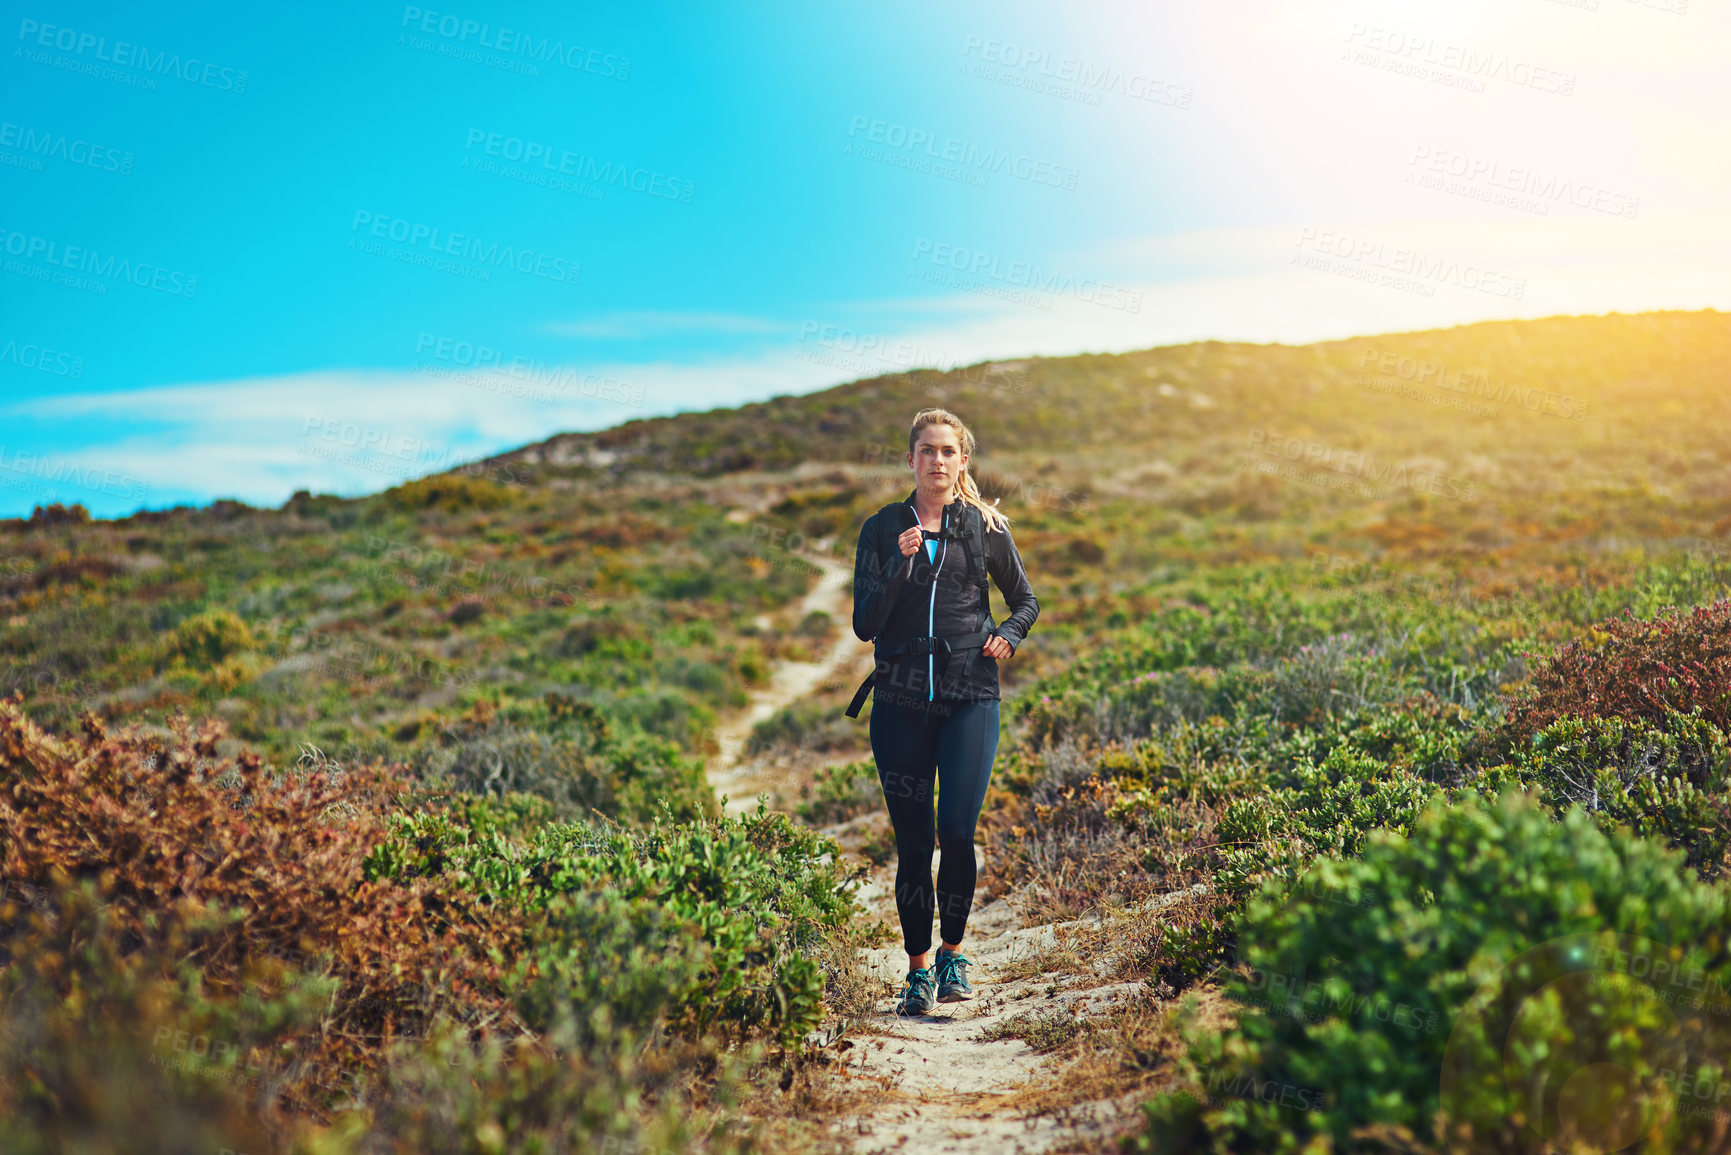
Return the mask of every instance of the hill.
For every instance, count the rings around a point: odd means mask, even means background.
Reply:
[[[1711,311],[1492,323],[1294,347],[1205,342],[1124,355],[1053,358],[879,378],[735,409],[628,423],[596,434],[562,435],[473,466],[355,500],[299,494],[278,511],[225,502],[85,525],[15,520],[0,530],[0,690],[25,689],[42,717],[69,722],[79,704],[98,704],[107,717],[162,720],[179,708],[223,714],[241,736],[287,757],[300,741],[346,751],[401,752],[490,690],[533,700],[551,688],[596,701],[645,732],[702,755],[719,713],[737,707],[773,660],[816,652],[837,625],[775,619],[814,579],[793,555],[816,552],[850,564],[854,528],[872,508],[903,493],[901,432],[911,411],[934,402],[956,408],[977,428],[981,484],[1010,512],[1054,624],[1111,614],[1097,599],[1212,566],[1285,558],[1336,569],[1381,560],[1490,588],[1623,558],[1643,543],[1722,540],[1731,514],[1719,428],[1730,404],[1731,318]],[[1034,648],[1024,674],[1048,659]]]
[[[1490,323],[1297,346],[1215,343],[897,374],[792,398],[566,435],[357,500],[301,492],[276,511],[223,502],[96,522],[58,507],[0,525],[0,693],[16,693],[0,720],[0,1026],[0,1119],[6,1149],[54,1149],[59,1127],[326,1151],[587,1149],[611,1142],[732,1150],[828,1149],[834,1133],[920,1134],[881,1008],[896,964],[884,908],[890,847],[861,723],[846,721],[845,572],[862,518],[907,491],[904,430],[915,409],[942,403],[976,428],[981,487],[1001,500],[1044,607],[1038,627],[1004,672],[1007,726],[983,826],[981,947],[1001,996],[977,1008],[979,1035],[915,1034],[974,1078],[933,1092],[949,1117],[982,1109],[987,1147],[1039,1119],[1040,1144],[1129,1142],[1154,1150],[1266,1149],[1290,1138],[1429,1134],[1439,1108],[1463,1126],[1505,1126],[1521,1102],[1498,1078],[1388,1027],[1471,1020],[1465,992],[1533,943],[1483,913],[1508,900],[1547,935],[1672,935],[1673,963],[1731,982],[1720,925],[1731,823],[1724,633],[1731,507],[1721,426],[1731,399],[1731,317],[1711,311]],[[1602,1000],[1572,1020],[1579,1039],[1630,1037],[1641,1006]],[[724,769],[788,812],[723,817],[713,787]],[[1576,1115],[1573,1135],[1612,1148],[1620,1123]],[[1440,936],[1422,965],[1382,927]],[[223,1058],[164,1051],[202,1031]],[[1553,881],[1567,861],[1592,864],[1579,888]],[[1454,1099],[1436,1098],[1444,1066],[1467,1079]],[[1704,1026],[1688,1044],[1718,1055],[1722,1041]],[[150,1048],[113,1024],[151,1023]],[[244,1068],[255,1100],[222,1089]]]
[[[1385,564],[1436,582],[1460,582],[1504,593],[1542,571],[1555,576],[1674,548],[1714,549],[1731,527],[1731,496],[1722,484],[1727,456],[1713,433],[1731,402],[1721,385],[1731,370],[1731,317],[1707,311],[1499,322],[1288,347],[1205,342],[1134,353],[987,363],[948,373],[896,374],[740,408],[632,422],[599,433],[562,435],[496,459],[589,486],[752,484],[761,496],[732,516],[750,516],[766,538],[851,561],[852,529],[876,504],[902,494],[900,417],[928,404],[949,405],[970,420],[981,445],[975,468],[984,490],[1016,518],[1018,543],[1041,572],[1058,616],[1094,616],[1094,596],[1227,564],[1304,561],[1335,571]]]

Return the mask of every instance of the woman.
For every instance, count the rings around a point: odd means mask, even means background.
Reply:
[[[973,998],[960,945],[973,898],[977,867],[973,839],[999,739],[998,661],[1012,656],[1040,612],[1003,514],[983,500],[968,467],[975,439],[958,416],[939,408],[918,412],[910,430],[907,463],[914,473],[915,491],[904,501],[882,508],[863,525],[856,553],[853,626],[857,637],[875,643],[877,663],[847,712],[855,717],[868,691],[875,695],[869,735],[897,845],[896,901],[909,963],[908,983],[895,1004],[897,1014],[929,1014],[937,1003]],[[1012,612],[1001,625],[992,625],[987,577],[995,581]],[[935,834],[942,855],[934,889],[931,869],[934,845],[933,782],[938,781]],[[942,942],[933,966],[930,933],[934,903],[939,911]]]

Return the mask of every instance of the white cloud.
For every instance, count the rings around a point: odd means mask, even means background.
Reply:
[[[698,333],[751,334],[771,333],[785,330],[785,324],[754,316],[714,312],[651,311],[621,311],[576,321],[551,322],[544,326],[545,330],[559,335],[597,339],[637,340]]]
[[[152,495],[188,493],[275,506],[297,489],[353,495],[373,492],[566,431],[603,428],[643,416],[742,403],[825,384],[823,371],[796,359],[777,356],[684,366],[659,363],[595,366],[555,394],[547,380],[528,381],[495,372],[452,378],[402,372],[321,372],[34,399],[0,408],[0,415],[14,420],[111,420],[153,426],[155,433],[62,452],[58,457],[74,468],[108,471],[144,481]],[[105,502],[100,493],[67,492],[63,500],[80,500],[103,515],[129,512],[138,502]]]
[[[1000,294],[1019,287],[979,278],[974,292],[819,306],[780,341],[749,355],[684,364],[664,360],[594,366],[555,392],[547,379],[526,381],[496,372],[453,377],[409,372],[324,372],[35,399],[0,408],[0,416],[36,420],[116,419],[159,432],[62,454],[67,462],[142,478],[154,493],[185,492],[277,505],[297,488],[359,495],[563,432],[607,427],[638,417],[728,406],[921,367],[945,368],[1025,356],[1124,351],[1201,339],[1296,343],[1516,317],[1703,307],[1731,296],[1731,223],[1716,219],[1644,218],[1498,219],[1494,214],[1477,220],[1397,219],[1202,231],[1130,241],[1107,251],[1073,254],[1057,267],[1104,270],[1139,308],[1111,308],[1056,291],[1034,291],[1019,304]],[[1379,277],[1399,249],[1495,270],[1523,283],[1519,300],[1437,282],[1429,294],[1367,282],[1349,273]],[[1324,257],[1322,270],[1293,263],[1298,256]],[[1338,256],[1319,240],[1335,233]]]

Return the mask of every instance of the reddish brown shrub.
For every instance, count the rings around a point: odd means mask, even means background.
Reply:
[[[367,1070],[387,1041],[420,1033],[435,1009],[453,1010],[472,1023],[500,1020],[508,1012],[478,938],[488,921],[457,895],[362,880],[362,860],[380,838],[381,823],[397,792],[384,767],[329,774],[273,774],[250,752],[230,761],[215,754],[221,724],[206,722],[193,733],[183,719],[168,737],[135,729],[109,734],[87,714],[82,735],[61,740],[36,728],[15,700],[0,701],[0,876],[10,886],[57,892],[85,879],[98,882],[127,950],[199,966],[207,991],[232,993],[279,970],[283,958],[341,984],[323,1021],[294,1047],[309,1071]],[[17,962],[32,942],[26,922],[0,919],[0,971]],[[291,1106],[318,1107],[317,1087],[290,1085],[286,1098]],[[235,919],[206,919],[203,911],[239,912]]]
[[[1587,637],[1568,644],[1540,663],[1526,689],[1510,706],[1504,729],[1514,738],[1526,737],[1564,716],[1635,719],[1663,723],[1668,709],[1686,713],[1699,707],[1704,718],[1723,731],[1731,732],[1731,601],[1722,601],[1687,612],[1669,611],[1647,621],[1626,617],[1595,626]]]

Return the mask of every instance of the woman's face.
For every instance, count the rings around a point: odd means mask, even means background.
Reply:
[[[932,424],[920,430],[913,452],[908,455],[908,462],[915,475],[916,487],[929,497],[942,497],[947,501],[959,484],[959,479],[968,461],[967,455],[963,453],[957,431],[948,425]]]

